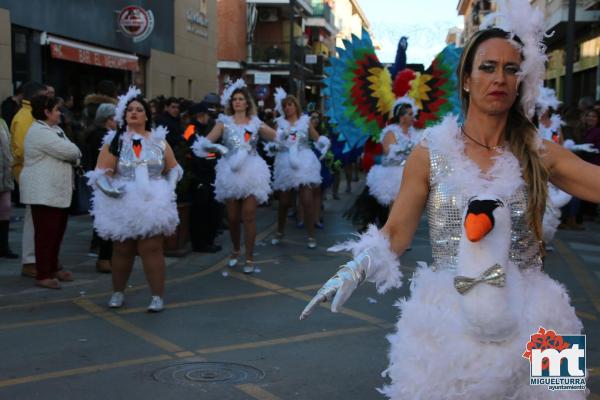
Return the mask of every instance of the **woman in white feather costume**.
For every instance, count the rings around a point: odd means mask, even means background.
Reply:
[[[295,96],[287,95],[283,89],[278,88],[275,95],[276,109],[280,115],[276,120],[277,126],[277,140],[266,147],[271,153],[276,152],[274,166],[274,190],[279,191],[278,226],[276,234],[272,241],[274,245],[279,244],[284,235],[288,209],[291,205],[292,197],[292,190],[297,190],[304,217],[304,223],[308,234],[307,247],[316,249],[315,228],[315,219],[316,207],[321,206],[315,202],[314,188],[322,183],[320,162],[310,146],[310,140],[314,141],[323,156],[331,144],[325,136],[320,136],[310,122],[310,117],[302,114],[300,104]]]
[[[387,223],[381,231],[373,226],[357,240],[335,246],[332,250],[350,250],[355,258],[343,266],[317,293],[301,314],[303,320],[323,301],[331,301],[331,311],[337,311],[363,280],[374,282],[380,292],[402,284],[399,256],[407,249],[420,220],[419,210],[427,208],[433,259],[432,266],[420,264],[411,280],[411,297],[397,302],[401,314],[394,333],[390,335],[390,364],[385,373],[392,381],[379,391],[392,400],[469,399],[584,399],[587,391],[548,390],[546,386],[530,385],[530,362],[523,357],[530,338],[541,326],[566,335],[580,335],[582,327],[564,287],[542,271],[542,217],[546,202],[548,179],[564,190],[591,201],[600,202],[600,168],[585,162],[555,143],[545,141],[540,148],[536,128],[529,119],[533,115],[537,88],[544,72],[544,52],[540,44],[544,15],[532,10],[527,0],[513,0],[508,8],[504,1],[498,1],[501,29],[484,27],[473,36],[462,53],[458,74],[465,121],[461,128],[453,117],[448,117],[439,125],[425,131],[423,142],[414,149],[407,162],[405,178]]]
[[[165,128],[151,128],[151,110],[137,88],[130,88],[126,95],[120,96],[115,118],[119,124],[117,132],[109,132],[104,139],[95,170],[88,173],[89,183],[94,189],[91,212],[94,217],[94,226],[100,236],[113,241],[112,276],[114,292],[108,304],[111,308],[122,307],[124,300],[124,293],[137,251],[141,257],[152,296],[148,311],[158,312],[163,310],[164,304],[165,261],[163,254],[163,237],[174,232],[179,222],[175,199],[175,187],[182,174],[182,170],[175,159],[173,152],[165,139],[167,132]]]
[[[373,166],[367,175],[366,182],[370,193],[383,207],[389,207],[395,199],[400,189],[404,167],[407,158],[414,147],[420,140],[420,133],[413,126],[415,112],[414,100],[405,97],[397,100],[392,111],[392,117],[388,126],[381,132],[381,140],[383,148],[383,156],[381,164]]]
[[[556,97],[555,91],[550,88],[540,87],[540,92],[536,102],[536,113],[538,116],[538,132],[541,139],[547,141],[551,141],[563,146],[571,151],[578,152],[597,153],[599,150],[589,143],[577,145],[571,140],[564,140],[561,128],[564,124],[559,114],[555,113],[560,103]],[[547,204],[543,220],[543,239],[547,250],[553,249],[549,244],[554,238],[557,228],[561,221],[561,208],[568,204],[572,196],[556,187],[556,186],[549,182],[548,185],[548,195]]]
[[[243,273],[252,273],[254,269],[254,247],[256,235],[256,212],[258,204],[266,202],[271,192],[271,176],[267,163],[256,153],[256,146],[260,135],[267,140],[275,140],[276,132],[261,121],[256,115],[256,108],[243,80],[239,79],[225,89],[220,102],[225,108],[225,114],[219,115],[216,125],[206,137],[200,137],[191,148],[198,157],[206,157],[209,152],[219,152],[223,155],[216,165],[215,198],[226,205],[230,236],[233,244],[233,252],[228,263],[231,268],[237,265],[240,249],[241,231],[240,226],[243,221],[246,261],[243,267]],[[223,145],[214,143],[222,139]]]

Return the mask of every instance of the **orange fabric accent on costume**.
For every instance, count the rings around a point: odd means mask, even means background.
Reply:
[[[249,142],[251,138],[252,134],[250,132],[246,131],[244,137],[245,142]]]
[[[195,126],[192,124],[190,124],[186,129],[183,135],[184,139],[187,141],[194,135],[195,131]]]
[[[466,234],[468,239],[473,242],[477,242],[484,238],[493,228],[492,222],[489,217],[486,213],[478,214],[469,213],[465,219],[464,225]]]
[[[137,158],[140,158],[140,155],[142,150],[142,146],[141,142],[139,143],[133,143],[133,150]]]
[[[558,133],[553,133],[552,135],[552,139],[555,143],[559,144],[559,137]]]

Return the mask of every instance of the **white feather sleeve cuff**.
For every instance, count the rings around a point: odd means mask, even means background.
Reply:
[[[400,268],[401,264],[398,256],[391,250],[391,246],[388,238],[374,225],[370,225],[368,229],[365,233],[358,235],[358,240],[352,240],[330,247],[328,251],[336,252],[343,251],[351,251],[354,258],[357,258],[362,252],[368,252],[371,260],[366,271],[366,280],[375,284],[379,293],[383,293],[392,288],[399,288],[402,284],[402,274]]]
[[[317,149],[321,154],[322,159],[329,150],[331,146],[331,141],[325,136],[321,135],[317,141],[315,142],[315,146]]]

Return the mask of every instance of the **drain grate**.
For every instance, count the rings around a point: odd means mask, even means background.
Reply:
[[[173,365],[156,370],[152,375],[155,380],[159,382],[195,387],[201,386],[207,384],[230,384],[249,383],[256,382],[264,378],[264,372],[254,367],[242,364],[221,362],[196,362],[192,363],[183,363]]]

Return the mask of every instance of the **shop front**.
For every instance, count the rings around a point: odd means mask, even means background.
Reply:
[[[158,95],[200,98],[207,92],[215,91],[217,86],[216,57],[216,0],[184,0],[164,1],[138,0],[134,2],[123,0],[98,1],[90,0],[54,0],[50,2],[43,0],[0,0],[0,42],[0,56],[8,55],[10,61],[5,61],[0,72],[0,99],[10,95],[16,86],[31,80],[53,85],[59,95],[73,95],[80,105],[86,94],[93,93],[101,80],[112,80],[120,91],[135,83],[150,98]]]

